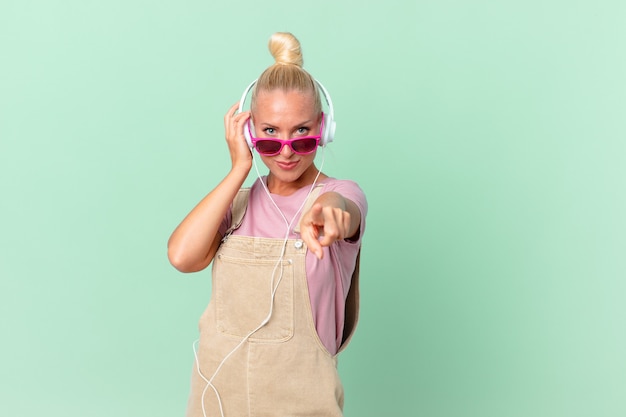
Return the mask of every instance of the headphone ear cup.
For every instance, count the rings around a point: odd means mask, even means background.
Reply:
[[[336,128],[336,124],[331,114],[324,114],[324,131],[321,138],[320,143],[321,146],[324,146],[333,141],[335,133]]]
[[[253,148],[252,140],[250,134],[250,120],[248,119],[244,125],[243,129],[243,133],[249,148],[252,150]]]
[[[239,102],[238,113],[241,113],[243,110],[244,104],[247,96],[252,89],[255,84],[256,84],[257,80],[253,80],[244,91]],[[249,128],[250,124],[250,119],[248,119],[243,127],[243,133],[249,148],[252,150],[253,146]]]

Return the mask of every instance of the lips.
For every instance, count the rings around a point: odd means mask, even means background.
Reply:
[[[276,163],[278,166],[280,168],[284,170],[291,170],[295,168],[298,164],[298,162],[297,161],[291,162],[284,162],[276,161]]]

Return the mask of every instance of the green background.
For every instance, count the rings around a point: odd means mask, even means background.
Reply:
[[[336,177],[356,179],[366,192],[370,206],[362,259],[362,315],[353,343],[339,360],[346,393],[345,416],[503,417],[626,416],[626,81],[626,3],[619,0],[551,1],[289,1],[0,0],[0,416],[179,416],[184,414],[197,321],[209,297],[209,272],[183,276],[167,264],[166,239],[188,210],[226,174],[230,163],[223,137],[223,115],[251,80],[272,62],[265,44],[274,31],[292,31],[302,42],[306,68],[332,92],[338,126],[336,141],[327,148],[324,171]]]

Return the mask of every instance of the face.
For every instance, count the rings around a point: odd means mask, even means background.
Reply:
[[[294,90],[290,91],[274,90],[272,91],[262,91],[257,94],[252,119],[255,136],[259,138],[272,138],[286,140],[292,140],[301,137],[319,135],[320,129],[321,115],[315,109],[314,93],[302,93]],[[317,173],[317,169],[314,164],[315,152],[304,155],[294,153],[290,146],[283,146],[279,154],[272,156],[259,155],[270,171],[268,178],[268,186],[273,193],[288,195],[306,185],[312,184]]]

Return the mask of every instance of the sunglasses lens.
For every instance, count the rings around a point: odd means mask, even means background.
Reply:
[[[296,139],[291,142],[291,146],[294,151],[298,153],[310,153],[314,151],[317,145],[316,139],[310,138],[304,139]]]
[[[277,154],[281,148],[281,143],[273,140],[257,140],[255,146],[257,150],[260,154],[269,155]]]

